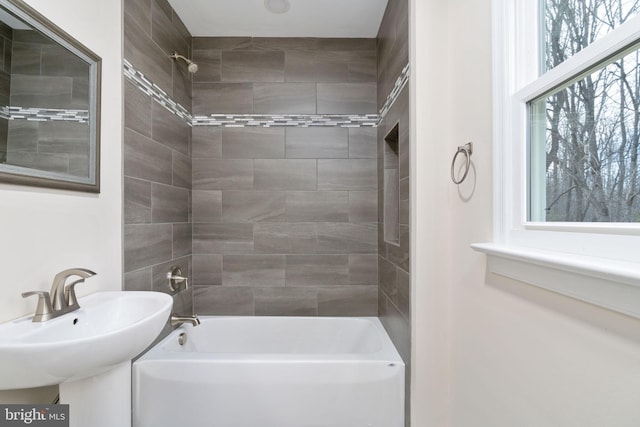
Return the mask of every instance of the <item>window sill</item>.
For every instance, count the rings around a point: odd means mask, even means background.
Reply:
[[[471,244],[472,249],[487,254],[487,267],[490,272],[549,290],[640,319],[640,264],[636,263],[557,252],[537,250],[524,247],[514,247],[491,243]]]

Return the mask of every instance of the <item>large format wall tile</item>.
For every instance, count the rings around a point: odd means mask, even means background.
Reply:
[[[221,82],[221,59],[222,51],[218,49],[193,49],[193,61],[197,63],[199,67],[198,72],[193,76],[193,81],[198,83],[207,82]]]
[[[129,272],[124,274],[124,289],[128,291],[151,291],[152,287],[152,269],[150,268],[146,268]]]
[[[218,254],[195,254],[192,256],[193,274],[193,281],[195,286],[217,286],[222,284],[222,264],[223,256]]]
[[[316,113],[316,85],[303,83],[257,83],[253,85],[253,113],[260,114],[312,114]]]
[[[125,85],[125,105],[124,120],[125,128],[130,129],[150,138],[152,135],[152,99],[138,89],[130,82],[126,80]]]
[[[184,223],[188,222],[188,201],[189,193],[186,189],[160,184],[154,183],[152,186],[152,223]]]
[[[193,296],[194,302],[194,311],[202,315],[234,315],[238,316],[249,315],[254,315],[255,307],[253,290],[249,288],[237,287],[207,286],[198,286],[194,288]]]
[[[165,274],[174,266],[180,266],[184,275],[193,276],[192,258],[191,190],[192,186],[191,127],[127,81],[124,96],[124,184],[125,204],[124,263],[125,267],[124,290],[155,290],[173,295],[175,312],[188,315],[192,310],[192,289],[172,292]],[[191,110],[191,77],[184,63],[172,60],[169,55],[175,51],[188,57],[191,53],[191,36],[182,22],[172,9],[167,0],[124,0],[124,58],[170,97],[187,109]],[[163,333],[170,331],[171,325],[166,326]],[[74,85],[74,90],[82,90],[80,86]]]
[[[181,257],[190,256],[192,252],[192,223],[173,223],[173,257],[176,258]]]
[[[349,257],[346,255],[287,255],[286,262],[286,286],[336,286],[349,284]]]
[[[258,288],[254,289],[255,310],[255,315],[260,316],[317,316],[317,292],[315,289],[293,288],[275,288]]]
[[[260,287],[285,286],[285,255],[227,255],[223,256],[222,286],[247,286]]]
[[[132,21],[137,23],[146,34],[151,35],[151,0],[124,0],[124,13],[129,16]]]
[[[284,128],[263,128],[255,127],[233,128],[229,127],[222,130],[222,154],[223,158],[265,159],[272,158],[283,158],[285,151],[285,132]]]
[[[287,222],[345,222],[349,220],[349,196],[347,191],[289,191],[286,195],[286,213],[285,217]]]
[[[269,222],[283,220],[285,213],[285,193],[273,191],[226,191],[223,193],[222,206],[222,220],[226,222]]]
[[[222,129],[217,127],[203,126],[197,126],[192,128],[192,158],[222,158]]]
[[[192,219],[194,223],[205,222],[220,222],[222,218],[222,191],[193,190],[192,195]]]
[[[253,86],[249,83],[193,83],[193,111],[194,115],[206,115],[216,113],[241,114],[253,112]]]
[[[281,159],[275,160],[262,160],[255,160],[255,188],[262,190],[316,190],[316,160],[285,160]]]
[[[349,82],[377,82],[377,55],[373,52],[368,53],[360,53],[356,56],[355,54],[349,63],[348,78]]]
[[[359,127],[361,128],[349,128],[349,158],[366,158],[377,159],[378,154],[377,151],[378,147],[377,142],[377,128]]]
[[[256,223],[254,231],[255,249],[255,253],[286,254],[315,253],[317,245],[317,228],[315,223]]]
[[[378,221],[378,214],[377,191],[349,191],[349,221],[357,223],[360,222],[366,222],[374,223]]]
[[[161,49],[169,55],[175,52],[186,56],[190,56],[190,47],[188,42],[181,36],[179,28],[173,25],[173,11],[169,5],[161,0],[152,2],[152,39]]]
[[[172,157],[171,150],[155,142],[151,139],[125,128],[124,137],[124,172],[125,176],[133,177],[166,184],[171,184],[173,179],[171,167],[172,167]]]
[[[312,50],[294,50],[286,52],[286,68],[285,77],[287,82],[344,82],[348,81],[349,71],[349,63],[345,61],[343,57],[337,53]]]
[[[377,129],[355,128],[220,128],[197,126],[192,129],[193,240],[196,307],[200,313],[274,315],[328,315],[332,313],[372,315],[377,314],[377,154]],[[194,60],[202,65],[202,72],[194,77],[194,113],[315,114],[317,105],[322,104],[332,113],[376,112],[376,42],[372,39],[287,39],[232,37],[230,38],[194,38]]]
[[[284,77],[285,59],[284,52],[280,51],[242,51],[224,51],[222,54],[222,81],[229,82],[284,82]]]
[[[348,150],[349,141],[347,128],[290,128],[286,130],[286,158],[327,158],[331,159],[344,158],[348,158]]]
[[[153,120],[152,121],[152,136],[154,140],[174,150],[186,155],[189,155],[189,141],[190,127],[181,119],[167,110],[159,104],[154,102],[152,109]]]
[[[318,314],[324,316],[370,316],[373,310],[377,309],[378,299],[378,294],[376,286],[351,286],[347,287],[334,287],[322,289],[318,292]]]
[[[193,171],[193,190],[231,190],[252,189],[254,184],[254,168],[253,161],[241,159],[226,160],[210,159],[206,158],[202,159],[193,159],[192,165]]]
[[[125,13],[124,18],[124,57],[148,78],[170,95],[172,95],[172,60],[168,57],[172,52],[166,52],[161,49],[130,15]]]
[[[363,159],[350,159],[346,160],[338,159],[332,159],[330,160],[318,160],[318,189],[323,190],[377,190],[377,168],[375,160]]]
[[[172,152],[172,162],[173,184],[178,187],[188,189],[192,189],[192,164],[191,157],[175,151]]]
[[[377,225],[362,223],[357,224],[349,223],[318,223],[318,253],[341,253],[345,254],[372,253],[376,253],[377,249]]]
[[[193,254],[199,254],[214,253],[223,254],[227,253],[234,254],[252,253],[254,246],[253,224],[247,223],[195,223],[193,226]]]
[[[156,264],[171,259],[172,256],[173,232],[171,224],[146,224],[144,225],[125,225],[124,240],[124,244],[125,272],[132,271],[144,267]]]
[[[322,114],[376,114],[378,110],[377,106],[376,83],[319,83],[317,86],[317,113]]]
[[[349,284],[354,285],[377,285],[378,281],[378,268],[377,264],[378,258],[378,254],[351,254],[349,257]]]
[[[151,182],[127,177],[124,178],[124,220],[126,224],[147,223],[151,223]]]

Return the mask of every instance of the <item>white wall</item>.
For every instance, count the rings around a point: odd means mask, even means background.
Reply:
[[[122,71],[121,67],[122,49],[121,1],[75,0],[26,0],[29,4],[101,57],[102,62],[101,167],[101,191],[99,195],[32,188],[0,184],[0,264],[3,276],[0,286],[0,322],[9,320],[34,312],[36,304],[36,298],[25,300],[19,294],[29,290],[49,290],[54,275],[61,270],[72,267],[86,267],[99,274],[76,288],[80,296],[100,290],[120,290],[122,278],[122,173]],[[0,393],[0,402],[6,400]]]
[[[490,241],[492,232],[491,0],[455,0],[428,17],[424,14],[412,31],[416,39],[413,52],[424,64],[441,67],[440,72],[451,77],[447,84],[448,118],[439,120],[448,128],[441,141],[445,148],[432,150],[424,120],[417,123],[416,146],[429,148],[430,157],[418,158],[419,166],[433,165],[444,178],[418,174],[416,214],[418,238],[438,233],[447,235],[443,240],[422,241],[415,255],[416,265],[444,266],[429,274],[422,269],[414,284],[414,373],[413,426],[507,427],[518,426],[639,426],[640,419],[640,321],[527,285],[485,273],[485,257],[469,249],[469,243]],[[473,172],[459,191],[448,177],[448,168],[456,147],[474,140]],[[428,25],[444,21],[446,28],[437,40],[446,46],[446,54],[429,57]],[[418,117],[441,102],[441,98],[428,96],[418,84]],[[433,407],[431,391],[442,390],[441,402],[447,405],[447,419]],[[444,332],[428,326],[435,316],[430,311],[442,316]],[[446,370],[447,384],[443,386],[441,377],[428,375],[436,367]],[[433,222],[435,207],[443,210],[444,221]],[[423,6],[439,0],[411,0]],[[449,358],[449,365],[432,361]],[[428,79],[426,74],[419,73],[417,80]],[[429,301],[425,296],[437,297],[439,301]],[[434,246],[443,250],[434,254]]]
[[[410,79],[411,148],[410,152],[411,230],[411,325],[412,331],[411,378],[411,426],[420,427],[429,425],[441,427],[449,425],[449,390],[450,384],[449,325],[450,321],[448,276],[450,260],[447,256],[450,243],[449,231],[450,213],[446,206],[447,200],[449,157],[448,142],[451,126],[448,70],[442,59],[447,57],[446,35],[447,31],[446,13],[447,2],[440,0],[410,0]]]

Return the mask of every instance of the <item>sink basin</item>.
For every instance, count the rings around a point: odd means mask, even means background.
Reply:
[[[0,390],[46,386],[86,378],[106,372],[115,366],[137,356],[155,340],[162,330],[169,316],[173,301],[169,295],[158,292],[98,292],[79,299],[80,309],[45,322],[33,323],[31,316],[0,324]]]

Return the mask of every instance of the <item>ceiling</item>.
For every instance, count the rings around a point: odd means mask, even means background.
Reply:
[[[268,11],[265,5],[265,0],[168,0],[171,5],[183,21],[194,37],[214,36],[219,37],[242,36],[265,37],[308,37],[371,38],[376,37],[388,0],[289,0],[290,8],[286,13],[278,14]],[[283,0],[277,0],[278,4]]]

